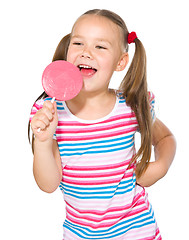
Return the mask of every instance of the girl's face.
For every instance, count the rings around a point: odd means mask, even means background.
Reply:
[[[79,67],[84,80],[83,90],[90,92],[93,91],[107,91],[110,80],[112,75],[114,71],[120,71],[124,69],[128,61],[128,54],[124,50],[121,31],[119,27],[111,21],[105,17],[94,15],[85,15],[80,17],[73,27],[71,39],[67,55],[67,61],[72,62],[75,66]]]

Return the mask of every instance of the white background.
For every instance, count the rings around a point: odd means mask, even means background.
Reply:
[[[8,0],[0,2],[0,79],[1,83],[0,90],[1,101],[0,130],[1,135],[0,182],[0,218],[1,222],[0,239],[5,240],[15,239],[26,240],[58,240],[62,239],[62,225],[65,213],[62,194],[59,189],[53,194],[43,193],[37,186],[32,175],[32,153],[27,138],[27,126],[30,110],[33,103],[43,90],[41,84],[41,76],[44,69],[51,61],[56,47],[63,36],[70,32],[73,24],[78,17],[87,10],[95,8],[103,8],[115,11],[124,19],[130,31],[136,31],[140,39],[146,47],[149,89],[153,91],[156,96],[157,107],[156,111],[157,115],[173,132],[177,140],[177,155],[167,175],[153,186],[147,189],[163,239],[168,240],[188,239],[188,216],[189,212],[188,173],[189,164],[188,151],[188,88],[189,76],[188,72],[189,66],[188,58],[189,54],[189,40],[188,25],[189,21],[188,8],[188,1],[160,0],[105,1],[99,0],[91,1],[35,0],[31,1],[17,0],[18,1]],[[117,87],[121,81],[122,75],[117,73],[112,80],[111,86]],[[131,58],[133,52],[134,44],[130,48]]]

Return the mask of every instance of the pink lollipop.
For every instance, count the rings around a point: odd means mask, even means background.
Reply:
[[[42,78],[42,85],[44,89],[48,96],[52,97],[51,103],[52,102],[53,103],[55,99],[62,101],[65,101],[73,98],[78,95],[83,85],[82,75],[81,74],[79,69],[74,65],[69,62],[63,60],[59,60],[51,63],[46,67],[43,73]],[[40,128],[39,127],[38,132],[40,132]]]
[[[43,73],[42,78],[42,84],[44,89],[48,96],[49,96],[56,99],[61,101],[65,101],[74,98],[80,91],[82,87],[83,83],[82,76],[79,69],[74,65],[66,61],[60,60],[51,63],[46,67]]]

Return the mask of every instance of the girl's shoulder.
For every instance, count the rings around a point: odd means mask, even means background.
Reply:
[[[154,105],[155,103],[155,96],[153,92],[152,91],[148,91],[148,97],[149,103],[150,105]],[[118,98],[123,101],[126,101],[127,97],[125,96],[124,96],[123,92],[119,90],[115,90],[115,93]]]
[[[129,109],[130,108],[132,112],[133,112],[133,111],[129,105],[127,103],[127,97],[125,96],[124,95],[122,91],[118,90],[114,91],[116,92],[117,97],[119,100],[120,106],[123,108],[127,108],[128,111]],[[152,91],[148,91],[148,98],[150,110],[152,117],[153,120],[155,120],[155,96],[153,92]]]

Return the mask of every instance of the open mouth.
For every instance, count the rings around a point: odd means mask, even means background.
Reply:
[[[98,70],[90,66],[81,64],[77,66],[80,70],[83,76],[89,77],[94,75],[97,71]]]

